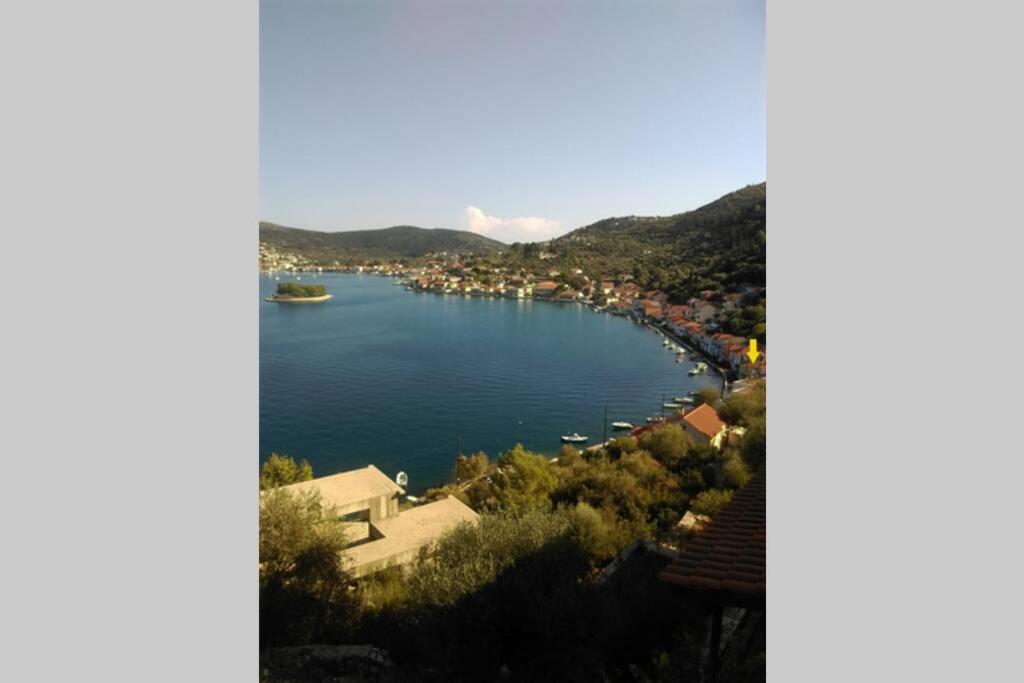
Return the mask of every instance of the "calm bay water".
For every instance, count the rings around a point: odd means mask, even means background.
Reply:
[[[366,275],[306,274],[301,282],[324,283],[335,298],[321,304],[287,305],[261,301],[276,288],[276,280],[260,275],[260,460],[274,451],[309,460],[317,477],[372,463],[391,476],[405,470],[412,493],[448,480],[460,440],[463,453],[487,452],[493,459],[519,442],[531,450],[554,454],[561,446],[559,435],[575,432],[590,436],[589,444],[600,443],[605,403],[609,419],[642,423],[645,416],[660,414],[662,399],[720,382],[717,376],[686,376],[692,362],[674,363],[674,355],[662,348],[662,337],[628,320],[572,304],[413,293],[393,285],[393,279]]]

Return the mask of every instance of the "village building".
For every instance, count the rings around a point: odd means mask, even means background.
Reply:
[[[662,305],[656,301],[648,299],[642,299],[635,302],[635,308],[637,313],[646,317],[654,319],[661,319],[663,314],[662,311]]]
[[[683,416],[682,423],[687,432],[696,444],[709,444],[719,449],[726,432],[726,425],[720,418],[716,410],[710,405],[705,403]]]
[[[554,293],[558,286],[558,283],[551,281],[545,281],[534,284],[533,288],[533,295],[536,297],[548,298],[554,295]]]

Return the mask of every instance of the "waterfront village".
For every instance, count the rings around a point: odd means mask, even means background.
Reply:
[[[315,477],[306,462],[304,476],[293,460],[271,455],[261,477],[261,527],[273,528],[313,501],[344,529],[341,541],[324,547],[340,554],[354,583],[346,589],[360,607],[340,612],[339,626],[327,619],[313,631],[297,631],[290,595],[273,593],[277,576],[261,558],[261,644],[267,645],[315,642],[334,627],[346,638],[375,645],[320,647],[324,667],[389,673],[403,660],[408,667],[443,667],[470,678],[514,665],[526,680],[549,664],[524,657],[517,643],[534,643],[533,635],[509,639],[505,624],[563,619],[566,627],[595,631],[572,642],[597,669],[616,666],[615,645],[642,631],[645,648],[660,647],[659,667],[670,663],[691,677],[714,681],[719,670],[763,670],[765,589],[764,347],[753,365],[747,355],[749,339],[725,333],[723,324],[737,307],[765,300],[763,287],[731,292],[704,291],[682,303],[671,303],[666,292],[642,288],[628,272],[590,278],[578,268],[568,273],[515,271],[443,254],[420,263],[374,262],[323,265],[265,250],[261,243],[261,271],[277,281],[334,271],[386,276],[411,292],[571,303],[630,318],[663,334],[665,346],[685,345],[724,377],[723,391],[692,392],[667,416],[648,418],[649,424],[612,423],[615,437],[579,451],[569,443],[554,457],[526,451],[518,445],[494,462],[484,453],[458,456],[451,483],[409,496],[405,472],[390,476],[373,466]],[[462,634],[460,643],[505,643],[493,656],[448,657],[442,641],[467,618],[481,631]],[[539,585],[548,592],[553,584],[574,602],[549,613],[547,603],[532,598]],[[621,619],[572,621],[599,597]],[[509,579],[551,561],[559,571],[519,582]],[[570,572],[558,553],[566,542],[579,554]],[[498,609],[508,621],[474,616]],[[664,637],[670,628],[687,635],[680,642]],[[424,613],[432,615],[428,626],[419,626]]]
[[[541,273],[515,272],[500,266],[468,265],[460,255],[439,254],[421,265],[409,265],[398,262],[369,262],[357,265],[343,265],[337,262],[325,268],[299,256],[278,252],[268,245],[260,243],[260,270],[267,273],[340,272],[364,273],[396,278],[408,290],[427,293],[540,300],[553,302],[582,304],[614,315],[627,316],[665,332],[678,342],[704,355],[719,372],[731,378],[766,377],[766,346],[759,343],[757,360],[753,363],[748,359],[749,339],[728,333],[723,327],[724,320],[747,300],[756,300],[764,296],[765,288],[746,288],[734,292],[704,291],[682,303],[672,305],[666,292],[644,289],[635,282],[632,273],[608,274],[592,280],[579,268],[566,273],[552,269]]]

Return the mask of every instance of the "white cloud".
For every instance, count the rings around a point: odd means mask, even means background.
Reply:
[[[474,206],[469,206],[464,209],[464,224],[469,231],[508,243],[544,241],[553,237],[559,233],[561,224],[557,221],[541,217],[522,217],[506,219],[485,214],[483,210]]]

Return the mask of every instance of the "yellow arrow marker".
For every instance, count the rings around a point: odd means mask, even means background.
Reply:
[[[750,339],[749,344],[749,350],[747,355],[750,360],[752,364],[755,363],[759,355],[757,348],[757,339]]]

